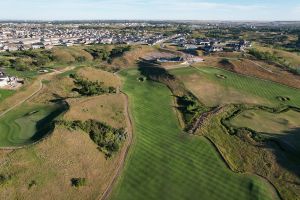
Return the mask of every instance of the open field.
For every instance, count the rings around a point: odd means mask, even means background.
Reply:
[[[278,199],[271,186],[258,177],[232,173],[227,167],[211,143],[203,137],[193,137],[182,133],[176,117],[175,112],[172,108],[172,97],[170,91],[163,85],[149,81],[141,82],[137,80],[139,76],[137,70],[122,71],[125,83],[124,91],[129,95],[134,122],[134,128],[135,134],[134,143],[122,175],[117,185],[112,194],[111,199],[198,199],[198,198],[214,200],[215,199],[228,199],[232,200],[237,199]]]
[[[114,95],[104,95],[93,97],[73,99],[68,100],[70,107],[70,111],[64,116],[66,120],[80,120],[84,121],[88,119],[92,119],[104,122],[113,127],[121,128],[126,126],[125,121],[124,112],[123,114],[124,108],[124,104],[125,100],[123,95],[119,94]]]
[[[0,199],[44,199],[48,200],[57,199],[89,199],[93,200],[98,198],[101,193],[105,190],[111,178],[118,165],[119,154],[108,160],[104,158],[106,157],[97,149],[97,145],[90,139],[88,135],[82,132],[76,131],[71,132],[62,127],[57,127],[54,132],[50,137],[34,146],[14,151],[7,154],[2,163],[0,170],[1,175],[11,176],[12,177],[1,185],[0,190]],[[81,188],[71,187],[71,178],[83,177],[87,179],[87,185]]]
[[[82,78],[87,78],[91,81],[96,81],[103,82],[104,86],[108,87],[111,86],[116,88],[121,86],[121,81],[119,77],[111,73],[94,68],[90,67],[86,67],[79,69],[77,73],[78,75],[84,77]]]
[[[244,103],[265,105],[274,106],[281,104],[300,107],[300,90],[292,88],[269,81],[262,80],[255,78],[236,74],[225,70],[207,67],[201,67],[197,68],[186,68],[171,70],[171,72],[182,80],[187,88],[193,92],[202,102],[209,106],[213,106],[232,103]],[[288,97],[290,101],[280,101],[278,97]]]
[[[129,144],[129,140],[127,140],[120,146],[120,150],[111,157],[108,160],[103,153],[99,151],[99,147],[93,142],[87,133],[77,130],[71,131],[62,126],[56,125],[55,129],[50,133],[48,137],[33,145],[11,151],[1,151],[1,164],[0,173],[1,177],[6,177],[1,181],[0,194],[0,199],[79,199],[99,199],[111,186],[110,184],[121,167],[126,155],[126,150]],[[67,74],[54,74],[43,78],[43,86],[39,93],[31,98],[20,106],[16,107],[13,111],[6,113],[0,121],[1,142],[5,142],[5,145],[14,146],[19,143],[26,144],[31,144],[36,137],[42,134],[54,117],[67,109],[50,102],[59,102],[63,99],[70,97],[67,101],[71,104],[68,111],[62,118],[66,120],[81,120],[85,121],[91,119],[98,120],[119,128],[128,128],[129,134],[131,130],[128,126],[127,114],[125,117],[125,96],[120,94],[112,95],[104,95],[92,97],[83,97],[73,98],[71,91],[74,85],[73,80],[68,77],[68,71]],[[86,185],[79,188],[73,187],[71,181],[72,178],[86,178]],[[77,71],[70,67],[72,73]],[[88,79],[92,72],[85,77]],[[94,79],[97,77],[90,77]]]
[[[30,144],[40,139],[50,132],[53,127],[50,125],[52,121],[62,113],[67,108],[63,105],[34,105],[26,104],[17,108],[12,112],[7,113],[4,117],[0,118],[0,130],[1,134],[0,139],[0,146],[2,147],[21,146],[25,145]]]

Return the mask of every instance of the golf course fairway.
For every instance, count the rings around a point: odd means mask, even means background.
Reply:
[[[0,147],[16,147],[31,144],[37,141],[42,138],[52,130],[53,126],[52,121],[67,109],[66,105],[62,104],[40,105],[30,105],[25,103],[13,110],[9,112],[0,118]]]
[[[139,74],[138,70],[130,69],[121,73],[125,84],[123,90],[129,97],[131,110],[133,115],[134,135],[134,140],[129,153],[124,169],[120,178],[112,192],[110,199],[116,200],[159,199],[170,199],[175,200],[192,199],[215,200],[246,200],[250,199],[271,200],[278,199],[277,195],[273,187],[264,180],[256,176],[233,173],[226,165],[214,147],[208,140],[203,137],[187,135],[181,131],[174,109],[172,107],[172,98],[171,93],[165,85],[149,81],[138,82]]]

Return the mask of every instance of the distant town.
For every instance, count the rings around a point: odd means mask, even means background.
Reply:
[[[218,38],[191,38],[189,33],[181,33],[167,34],[161,30],[177,27],[180,25],[164,22],[155,23],[139,22],[122,22],[82,23],[73,23],[69,24],[49,23],[3,22],[1,22],[0,25],[0,52],[7,51],[11,51],[35,49],[51,49],[55,46],[64,46],[100,44],[129,44],[127,45],[140,44],[155,45],[167,42],[189,50],[200,49],[210,52],[223,51],[226,47],[236,51],[242,51],[251,45],[250,43],[244,40],[226,40]],[[193,25],[192,28],[203,28],[207,29],[215,27],[215,24],[203,24],[201,25]],[[256,28],[252,25],[249,25],[250,28]],[[157,29],[161,31],[152,31]]]

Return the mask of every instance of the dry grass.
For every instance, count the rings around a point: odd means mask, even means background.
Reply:
[[[269,52],[272,53],[277,56],[283,58],[289,62],[293,67],[300,67],[300,55],[296,53],[286,51],[278,49],[274,49],[270,47],[266,47],[255,44],[254,47],[261,51],[265,52]]]
[[[112,63],[113,66],[117,66],[121,68],[133,67],[137,66],[137,62],[140,58],[149,53],[156,52],[160,51],[156,48],[149,46],[144,45],[140,45],[138,46],[133,46],[132,48],[129,52],[125,52],[125,53],[122,57],[114,59]]]
[[[65,119],[70,120],[83,120],[94,119],[108,124],[111,126],[118,128],[125,127],[126,125],[124,114],[124,104],[125,100],[123,95],[118,94],[116,95],[103,95],[95,97],[72,99],[71,98],[68,102],[70,106],[70,111],[65,114]]]
[[[300,88],[300,81],[299,76],[293,74],[287,71],[285,71],[276,66],[269,64],[266,63],[262,61],[255,61],[244,58],[229,58],[230,66],[229,65],[225,65],[221,63],[222,57],[212,56],[206,56],[205,58],[204,56],[205,62],[195,64],[192,66],[201,67],[210,66],[217,67],[235,72],[240,74],[254,76],[262,79],[269,80],[283,84],[293,87]]]
[[[267,144],[258,143],[247,137],[241,139],[241,138],[231,135],[225,132],[220,123],[220,121],[224,113],[212,118],[209,123],[205,124],[198,133],[207,136],[218,148],[222,155],[233,170],[237,172],[245,172],[259,175],[266,178],[273,183],[282,196],[282,199],[299,199],[300,192],[299,181],[299,177],[285,166],[288,165],[293,166],[289,157],[287,154],[283,153],[281,148],[271,142]],[[224,111],[228,111],[228,107]]]
[[[69,48],[63,47],[57,47],[51,50],[54,57],[58,62],[70,63],[75,62],[77,58],[81,57],[85,58],[86,61],[92,61],[93,59],[93,57],[87,52],[83,50],[79,47],[67,47]]]
[[[93,68],[89,67],[84,67],[77,71],[78,75],[79,75],[92,81],[98,81],[103,82],[106,87],[112,86],[116,88],[121,86],[121,81],[119,77],[111,73]]]
[[[284,71],[277,67],[272,65],[267,64],[263,62],[255,61],[251,61],[246,59],[243,59],[239,60],[231,61],[231,62],[234,66],[234,67],[233,71],[241,74],[254,76],[257,77],[264,79],[269,80],[283,84],[293,87],[300,88],[300,81],[299,76],[293,74],[286,71]]]
[[[0,151],[0,174],[7,175],[13,177],[0,187],[0,199],[50,199],[98,199],[101,194],[107,189],[114,175],[119,168],[119,163],[124,157],[124,153],[127,147],[128,141],[123,145],[118,153],[110,159],[106,160],[103,153],[98,150],[96,144],[89,138],[88,134],[78,131],[71,132],[63,127],[56,127],[54,132],[50,136],[39,143],[30,147],[12,151]],[[104,95],[95,97],[83,98],[69,100],[70,106],[70,110],[63,118],[73,120],[82,120],[95,119],[106,123],[115,127],[126,127],[126,119],[124,115],[125,97],[120,94],[118,95]],[[9,98],[12,102],[16,97],[23,98],[39,86],[40,80],[48,80],[43,88],[30,102],[46,103],[50,100],[55,99],[56,96],[67,97],[72,94],[71,90],[74,85],[73,80],[65,76],[57,76],[43,75],[25,88],[23,92],[16,93],[13,98]],[[87,185],[79,188],[75,188],[71,186],[71,178],[87,178]],[[90,71],[87,75],[87,78],[97,78],[98,76],[94,77],[94,71]],[[32,181],[37,183],[31,187],[29,186]],[[10,101],[6,105],[12,105]]]
[[[7,161],[1,168],[1,174],[12,175],[12,179],[6,184],[0,188],[0,198],[3,199],[88,199],[96,199],[105,189],[110,179],[110,175],[116,170],[117,166],[118,155],[112,159],[106,160],[103,154],[98,151],[96,145],[92,142],[87,134],[80,132],[71,132],[63,128],[57,128],[51,137],[35,146],[20,150],[15,151],[7,155]],[[78,189],[71,186],[71,178],[82,177],[87,178],[87,185]],[[35,181],[37,184],[29,189],[29,183]]]
[[[264,104],[267,102],[263,99],[258,97],[254,97],[254,96],[245,92],[240,91],[230,87],[226,87],[215,83],[198,74],[193,74],[189,75],[182,75],[184,76],[177,75],[180,79],[185,85],[185,87],[191,91],[201,102],[208,106],[214,106],[232,103],[238,103],[259,104]]]

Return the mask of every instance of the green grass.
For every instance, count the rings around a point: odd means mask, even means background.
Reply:
[[[230,122],[233,126],[238,127],[246,127],[261,133],[266,136],[278,140],[283,148],[285,147],[292,152],[300,152],[300,113],[290,110],[286,112],[277,114],[270,113],[262,110],[246,110],[237,116],[233,118]]]
[[[270,81],[268,81],[242,75],[239,75],[235,73],[220,69],[208,67],[203,67],[199,68],[183,68],[179,69],[171,70],[172,74],[179,76],[188,76],[192,74],[197,74],[201,77],[207,82],[221,86],[225,89],[220,91],[225,93],[227,88],[232,88],[237,91],[250,96],[251,97],[264,98],[262,99],[267,100],[269,105],[276,106],[282,104],[293,106],[300,107],[300,90],[283,85]],[[279,96],[285,97],[289,97],[290,101],[283,102],[278,100]],[[225,75],[228,78],[224,79],[216,77],[217,74]],[[211,96],[211,101],[214,101],[214,96]],[[204,92],[210,92],[209,90]],[[221,103],[227,103],[223,102]],[[232,102],[227,102],[228,103]]]
[[[129,95],[134,123],[134,143],[132,147],[122,175],[116,187],[113,191],[111,199],[133,200],[138,199],[170,199],[174,200],[191,199],[217,200],[272,199],[277,199],[271,186],[257,177],[237,174],[230,171],[212,145],[203,137],[185,135],[181,131],[174,111],[172,108],[172,97],[170,91],[163,85],[149,81],[141,82],[136,81],[139,76],[135,70],[122,71],[125,82],[124,91]]]
[[[14,94],[16,92],[12,90],[6,90],[0,89],[0,102],[1,102],[8,97]]]
[[[277,114],[275,113],[270,113],[266,111],[260,110],[247,110],[232,119],[231,122],[234,126],[241,127],[247,127],[259,132],[269,133],[274,134],[284,134],[291,129],[295,128],[300,127],[300,113],[291,110],[286,112]]]
[[[5,72],[10,76],[15,76],[21,78],[28,78],[30,79],[35,77],[38,76],[38,72],[36,71],[18,71],[13,68],[7,67],[9,68],[5,68]]]
[[[23,105],[9,112],[0,118],[0,146],[2,147],[21,146],[33,143],[40,139],[48,133],[50,132],[53,127],[50,125],[53,120],[62,113],[65,109],[63,105],[33,105],[23,104]]]

